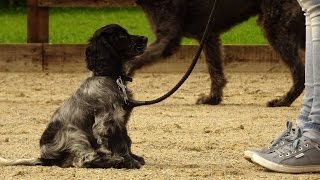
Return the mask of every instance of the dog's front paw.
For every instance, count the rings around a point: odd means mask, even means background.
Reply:
[[[131,154],[131,157],[140,162],[140,164],[145,165],[145,161],[143,157],[133,154]]]
[[[289,102],[285,101],[282,99],[275,99],[273,100],[272,100],[267,103],[267,107],[288,107],[292,104]]]
[[[205,104],[212,105],[216,105],[221,104],[219,103],[223,100],[221,99],[223,98],[215,96],[211,96],[201,95],[198,99],[196,103],[197,104]]]
[[[121,168],[134,169],[140,169],[142,166],[142,164],[138,161],[132,158],[125,158],[124,162],[117,165],[116,168],[120,168],[121,170]]]
[[[142,166],[142,164],[138,161],[134,159],[132,159],[130,160],[126,162],[125,161],[126,167],[126,168],[133,169],[140,169]]]
[[[120,156],[108,156],[104,155],[100,154],[102,155],[97,155],[99,156],[91,160],[87,160],[87,161],[83,163],[83,165],[77,167],[95,168],[111,168],[119,166],[119,165],[124,163],[124,158]],[[81,160],[83,160],[82,158]]]

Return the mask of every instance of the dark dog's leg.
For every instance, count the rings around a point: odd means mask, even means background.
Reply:
[[[125,140],[127,143],[128,148],[130,156],[136,160],[141,164],[144,165],[145,163],[145,161],[143,157],[137,155],[132,153],[131,149],[131,145],[132,143],[131,139],[128,135],[127,132],[123,132],[123,133]]]
[[[222,101],[223,89],[227,82],[224,75],[223,68],[220,46],[221,46],[219,38],[213,35],[209,36],[208,41],[205,43],[204,50],[205,55],[209,73],[210,75],[211,82],[211,86],[209,95],[204,95],[197,100],[197,104],[205,104],[216,105],[220,103]]]
[[[305,79],[304,78],[305,73],[304,70],[304,65],[299,55],[299,49],[301,48],[301,44],[305,44],[301,41],[305,40],[302,37],[305,32],[304,30],[294,30],[297,28],[304,27],[303,22],[305,21],[301,18],[301,24],[292,25],[293,23],[288,23],[280,22],[278,17],[273,17],[275,18],[269,17],[271,18],[262,19],[261,24],[264,28],[265,34],[270,44],[273,48],[280,56],[284,63],[289,67],[293,81],[293,85],[287,93],[278,99],[271,100],[267,104],[267,106],[271,107],[290,106],[295,99],[299,97],[299,95],[303,92]],[[288,24],[291,24],[291,26],[287,28]],[[292,29],[289,32],[288,29]]]
[[[135,70],[139,69],[145,66],[151,65],[157,62],[163,58],[170,56],[179,48],[180,44],[181,36],[173,37],[172,34],[170,36],[162,37],[157,37],[157,40],[148,46],[148,47],[143,54],[130,61],[125,64],[126,67],[125,67],[127,75],[131,75],[130,76],[134,74]]]
[[[180,44],[180,36],[179,38],[169,39],[166,37],[159,39],[148,46],[148,47],[143,54],[135,58],[134,60],[127,62],[126,66],[126,70],[128,75],[133,75],[135,71],[136,70],[141,68],[145,66],[151,65],[157,62],[163,58],[167,57],[171,55],[179,48]]]
[[[116,168],[127,168],[131,169],[140,168],[142,165],[139,161],[131,157],[130,147],[131,143],[129,144],[128,145],[127,138],[127,132],[126,127],[124,123],[125,120],[115,120],[113,116],[109,113],[101,113],[101,114],[95,116],[95,123],[93,126],[93,133],[98,142],[99,145],[104,147],[104,149],[107,149],[111,151],[112,155],[119,156],[123,157],[124,161],[116,166],[118,167]]]
[[[267,104],[268,107],[273,107],[290,106],[293,102],[294,100],[298,98],[303,91],[304,89],[304,81],[305,83],[304,76],[304,65],[300,59],[297,48],[293,46],[290,42],[286,43],[282,43],[279,48],[279,44],[273,44],[273,46],[287,66],[289,67],[293,81],[293,84],[289,91],[284,95],[280,98],[269,101]],[[286,53],[289,52],[291,53]]]
[[[182,31],[184,23],[183,19],[186,12],[186,8],[188,3],[184,0],[176,0],[172,1],[157,1],[153,2],[141,1],[136,1],[142,8],[146,13],[152,27],[154,35],[156,36],[156,41],[151,44],[142,55],[138,57],[134,60],[126,64],[127,74],[132,75],[134,71],[144,66],[150,65],[158,61],[162,58],[168,57],[173,54],[179,47],[182,36]],[[153,6],[149,4],[154,3]]]

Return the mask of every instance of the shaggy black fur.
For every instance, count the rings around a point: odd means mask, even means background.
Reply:
[[[119,88],[116,80],[123,75],[122,64],[136,56],[142,54],[147,44],[147,38],[142,36],[129,35],[126,30],[118,25],[112,24],[101,28],[96,31],[90,41],[89,45],[86,50],[86,61],[88,69],[92,71],[92,77],[88,77],[74,94],[55,112],[46,129],[42,135],[40,141],[41,157],[36,159],[30,159],[8,160],[0,158],[0,165],[42,165],[47,166],[55,165],[63,167],[110,168],[108,167],[123,168],[140,168],[144,163],[144,158],[134,155],[131,151],[131,140],[127,133],[126,125],[128,121],[132,108],[127,106],[124,99],[125,95]],[[127,89],[126,94],[131,98],[131,92]]]
[[[265,36],[275,51],[279,54],[283,61],[290,69],[293,80],[293,85],[289,91],[281,98],[270,101],[267,105],[272,107],[279,106],[290,106],[295,99],[301,94],[304,88],[304,65],[299,56],[298,50],[305,47],[305,21],[302,10],[296,0],[219,0],[216,13],[215,20],[211,25],[212,29],[209,34],[209,38],[204,47],[204,52],[211,80],[211,89],[209,95],[200,97],[197,102],[199,104],[206,104],[217,105],[222,101],[223,89],[227,82],[223,70],[220,36],[224,32],[253,16],[257,15],[259,24],[263,29]],[[200,41],[212,6],[213,0],[137,0],[136,3],[142,7],[151,25],[153,31],[156,37],[156,41],[152,43],[142,55],[137,57],[134,61],[129,62],[126,66],[128,75],[132,74],[135,70],[147,65],[153,64],[162,58],[172,55],[178,49],[182,37],[187,37],[196,39]]]

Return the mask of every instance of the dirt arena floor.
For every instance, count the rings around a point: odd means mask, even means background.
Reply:
[[[267,101],[284,94],[291,84],[290,73],[269,71],[257,73],[234,72],[231,67],[226,73],[229,82],[225,88],[223,104],[216,106],[194,105],[198,95],[209,92],[209,76],[205,73],[193,73],[179,91],[162,103],[146,107],[140,107],[135,109],[128,125],[129,133],[133,141],[133,152],[144,157],[147,164],[138,170],[114,169],[86,169],[50,167],[0,167],[0,179],[66,179],[70,180],[77,179],[319,179],[319,174],[292,175],[270,172],[246,161],[243,157],[243,151],[249,147],[262,147],[269,143],[284,127],[286,120],[295,120],[299,111],[302,95],[291,107],[269,108],[265,106]],[[38,157],[38,140],[52,114],[77,87],[87,77],[88,73],[0,73],[0,156],[8,159]],[[130,85],[137,99],[142,100],[153,99],[163,94],[169,89],[181,78],[182,74],[178,73],[167,74],[163,73],[139,73]]]

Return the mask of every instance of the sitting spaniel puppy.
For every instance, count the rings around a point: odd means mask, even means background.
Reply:
[[[92,77],[88,77],[74,94],[68,99],[63,104],[53,115],[40,140],[40,158],[11,160],[0,158],[0,166],[11,165],[37,165],[50,166],[54,165],[62,167],[99,168],[139,168],[145,163],[143,158],[136,155],[131,152],[131,140],[127,133],[126,125],[132,110],[127,101],[132,95],[130,91],[126,89],[126,81],[131,80],[123,74],[123,65],[126,61],[131,60],[136,56],[142,54],[147,44],[147,38],[142,36],[131,35],[123,28],[115,24],[111,24],[98,29],[93,35],[86,50],[86,61],[88,69],[92,72]]]

